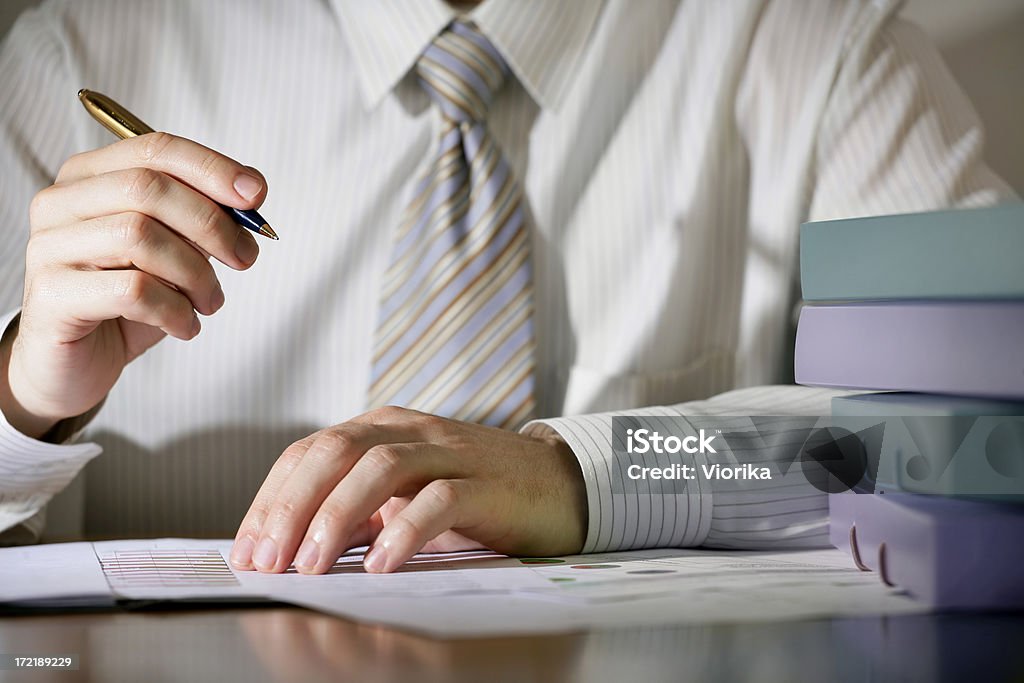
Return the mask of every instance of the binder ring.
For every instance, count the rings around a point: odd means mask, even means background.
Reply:
[[[883,541],[878,548],[878,570],[881,581],[888,587],[893,587],[896,585],[890,581],[887,573],[886,564],[886,545]]]
[[[855,523],[851,525],[849,533],[849,546],[850,544],[852,558],[856,567],[861,571],[871,571],[869,567],[862,562],[858,545],[856,531],[856,527]]]

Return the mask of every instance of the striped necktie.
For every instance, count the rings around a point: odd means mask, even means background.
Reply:
[[[418,80],[442,114],[440,142],[435,156],[417,185],[394,239],[389,267],[384,276],[369,395],[370,406],[393,404],[467,421],[512,429],[533,416],[535,405],[532,276],[529,236],[520,187],[485,124],[488,106],[510,71],[496,48],[473,26],[456,20],[424,51],[415,68]]]

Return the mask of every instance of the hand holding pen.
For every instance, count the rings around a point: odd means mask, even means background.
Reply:
[[[110,131],[122,139],[127,139],[156,132],[112,99],[102,94],[83,89],[78,92],[79,99],[91,116]],[[269,238],[277,240],[278,236],[262,216],[254,209],[245,209],[219,204],[238,225]]]
[[[29,436],[40,437],[61,420],[86,412],[102,401],[128,363],[167,335],[186,340],[194,338],[202,328],[198,314],[211,315],[223,306],[225,298],[209,256],[238,271],[253,265],[260,251],[252,231],[277,239],[271,228],[255,211],[266,198],[266,181],[259,172],[195,142],[166,133],[155,132],[107,98],[81,90],[81,102],[107,128],[126,138],[109,146],[71,156],[59,170],[55,183],[39,192],[31,202],[23,305],[18,326],[10,328],[0,344],[0,406],[13,426]]]

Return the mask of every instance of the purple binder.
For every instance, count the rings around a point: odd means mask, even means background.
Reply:
[[[981,502],[902,493],[870,494],[848,492],[830,495],[830,539],[833,545],[851,554],[859,568],[876,572],[883,583],[901,587],[911,596],[937,608],[1010,610],[1024,608],[1024,506]]]
[[[799,384],[844,388],[907,391],[1013,399],[1024,399],[1024,301],[1007,302],[915,303],[884,303],[841,305],[805,306],[801,312],[796,339],[795,378]]]

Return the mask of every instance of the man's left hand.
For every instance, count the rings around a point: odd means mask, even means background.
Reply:
[[[241,524],[230,556],[235,568],[281,573],[293,564],[300,573],[325,573],[348,548],[371,545],[363,563],[368,572],[391,572],[420,551],[443,552],[483,547],[507,554],[553,555],[580,552],[584,540],[587,512],[585,487],[579,465],[566,443],[557,437],[536,438],[503,430],[450,420],[402,408],[390,407],[374,410],[343,424],[321,430],[289,446],[274,465]]]

